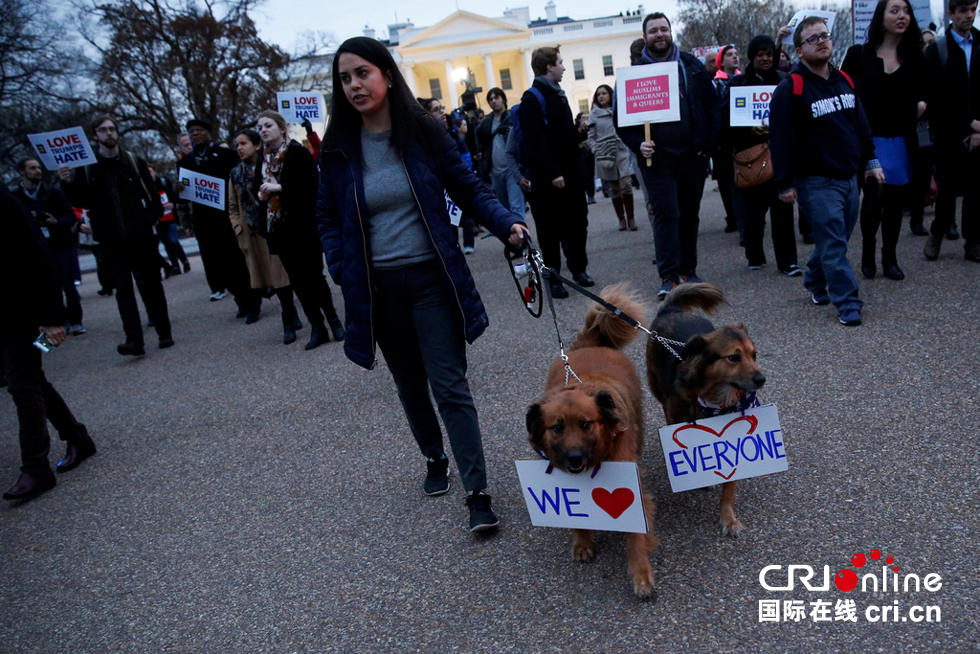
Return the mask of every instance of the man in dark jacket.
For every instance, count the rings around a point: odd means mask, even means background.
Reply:
[[[108,117],[99,117],[92,124],[97,144],[96,163],[74,171],[67,167],[58,168],[62,187],[72,205],[88,209],[94,239],[100,243],[103,259],[110,270],[117,290],[116,298],[127,341],[116,348],[121,355],[142,356],[145,352],[142,324],[133,286],[133,279],[159,337],[159,347],[163,349],[173,345],[167,304],[157,265],[159,257],[152,226],[162,217],[162,207],[145,160],[119,147],[119,136],[115,121]]]
[[[801,60],[793,69],[790,77],[777,86],[770,105],[771,133],[770,143],[774,177],[781,201],[791,203],[798,200],[809,218],[816,243],[804,280],[814,305],[826,305],[832,301],[838,310],[840,323],[845,326],[860,326],[862,302],[858,297],[857,281],[847,258],[847,244],[859,216],[858,172],[883,184],[884,176],[876,157],[872,132],[851,82],[829,63],[834,50],[824,18],[808,16],[796,29],[794,40]]]
[[[639,167],[645,181],[649,200],[654,211],[653,227],[656,257],[661,284],[658,296],[661,300],[679,283],[702,281],[696,274],[700,203],[707,171],[708,155],[717,147],[720,113],[720,100],[705,67],[695,56],[680,51],[673,43],[669,19],[660,12],[646,15],[643,24],[643,35],[646,45],[640,58],[634,65],[643,65],[660,62],[677,62],[679,71],[680,121],[651,124],[651,141],[645,141],[643,126],[624,127],[618,130],[621,138],[639,157]],[[653,160],[651,166],[645,165],[648,158]]]
[[[965,259],[980,263],[980,193],[976,181],[980,175],[980,74],[970,74],[980,72],[980,31],[973,27],[977,6],[976,0],[949,0],[948,13],[951,25],[942,39],[930,45],[926,51],[926,79],[932,84],[927,99],[936,152],[936,179],[941,189],[937,197],[935,216],[924,250],[926,259],[932,261],[938,258],[944,234],[955,224],[956,196],[963,194],[962,230],[965,241]]]
[[[487,101],[492,110],[480,123],[477,129],[477,140],[480,152],[480,170],[482,178],[490,183],[493,188],[498,200],[514,214],[516,218],[523,221],[525,213],[525,199],[517,180],[510,174],[506,152],[507,140],[512,127],[511,115],[507,107],[507,99],[503,90],[496,87],[487,92]]]
[[[18,167],[21,177],[21,181],[14,191],[14,195],[25,205],[38,222],[42,233],[55,260],[62,289],[67,299],[69,332],[74,335],[84,334],[86,331],[82,323],[82,309],[79,294],[74,282],[72,259],[75,254],[72,246],[76,236],[74,229],[77,222],[74,210],[60,188],[49,186],[43,183],[43,170],[40,162],[35,159],[29,158],[21,161]]]
[[[20,479],[2,497],[7,500],[26,500],[54,487],[57,482],[49,464],[50,438],[47,425],[49,419],[67,445],[66,457],[56,466],[59,472],[71,470],[88,457],[96,453],[96,448],[84,425],[78,422],[62,398],[45,377],[42,368],[42,352],[31,344],[41,329],[51,343],[57,345],[65,341],[64,321],[65,313],[58,271],[37,222],[23,205],[4,187],[0,187],[0,271],[3,279],[18,281],[9,285],[4,300],[6,309],[0,322],[0,364],[18,412],[22,464]]]
[[[539,245],[545,264],[561,272],[561,248],[565,251],[568,267],[574,280],[583,287],[593,286],[594,282],[586,272],[588,261],[586,252],[588,215],[579,144],[587,138],[587,134],[575,126],[566,95],[559,85],[565,69],[558,46],[538,48],[532,54],[531,63],[535,78],[531,89],[525,92],[518,110],[521,129],[528,154],[527,164],[531,175],[531,203]],[[568,290],[556,279],[551,284],[552,296],[558,298],[568,297]],[[544,112],[540,101],[534,90],[544,97]]]
[[[252,313],[257,314],[261,298],[252,292],[247,264],[239,246],[229,218],[227,204],[221,210],[201,204],[194,204],[192,215],[193,225],[208,283],[212,292],[211,301],[223,300],[226,291],[232,292],[239,309],[238,316],[243,318]],[[228,181],[231,170],[238,165],[240,158],[233,150],[219,147],[211,141],[211,124],[202,119],[191,119],[186,126],[194,148],[178,162],[178,169],[186,169]],[[184,187],[179,182],[174,185],[178,194]]]

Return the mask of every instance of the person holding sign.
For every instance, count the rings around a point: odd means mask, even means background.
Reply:
[[[438,421],[430,399],[430,387],[443,419],[467,497],[471,531],[490,529],[499,524],[489,497],[480,427],[466,377],[466,341],[473,342],[490,324],[447,213],[446,194],[467,213],[502,240],[518,246],[528,229],[488,193],[484,184],[465,165],[443,125],[419,106],[387,48],[375,39],[357,36],[342,43],[333,61],[332,74],[334,93],[319,161],[320,183],[316,217],[331,276],[344,293],[347,333],[344,350],[351,361],[371,370],[377,365],[376,348],[379,344],[393,377],[412,432],[423,455],[427,457],[428,474],[422,488],[427,495],[441,495],[449,490],[448,465]]]
[[[773,88],[788,76],[776,69],[776,49],[772,38],[765,35],[753,37],[748,47],[749,62],[744,73],[731,79],[723,95],[723,128],[720,148],[729,159],[753,161],[761,176],[756,180],[738,179],[732,190],[733,208],[736,219],[743,227],[745,236],[745,251],[749,269],[759,269],[766,261],[763,245],[766,212],[770,215],[773,248],[779,272],[792,277],[802,275],[797,259],[792,206],[780,201],[775,184],[771,179],[772,167],[767,155],[769,146],[769,118],[768,101],[764,102],[767,109],[760,110],[755,126],[731,126],[732,89],[765,87],[766,91],[760,95],[767,98]],[[768,160],[768,172],[760,167]],[[743,100],[750,108],[752,97]]]
[[[881,260],[883,272],[889,279],[902,280],[905,276],[897,263],[896,249],[902,223],[904,207],[912,204],[913,159],[918,156],[918,140],[916,130],[919,119],[925,111],[925,62],[921,47],[921,35],[909,0],[879,0],[867,32],[867,43],[850,47],[840,69],[851,77],[865,110],[874,137],[876,153],[884,171],[886,183],[879,186],[873,178],[866,181],[860,219],[863,240],[861,272],[868,280],[876,275],[875,253],[876,235],[880,225],[882,236]]]
[[[329,324],[336,342],[344,340],[345,331],[334,307],[331,292],[323,275],[323,255],[316,230],[317,165],[309,151],[297,142],[286,137],[287,127],[284,117],[276,112],[267,110],[260,113],[257,123],[258,130],[265,146],[256,166],[251,190],[259,200],[258,216],[271,253],[278,255],[311,326],[311,335],[305,349],[310,350],[330,341],[324,319]]]
[[[143,328],[133,286],[134,281],[159,338],[159,348],[164,349],[173,346],[167,303],[158,268],[159,254],[153,227],[162,217],[163,207],[145,160],[119,147],[119,136],[115,120],[104,115],[94,121],[92,127],[97,144],[96,163],[74,171],[67,167],[58,168],[62,188],[72,205],[88,209],[93,237],[100,245],[104,261],[111,271],[116,291],[116,298],[127,341],[116,348],[119,354],[137,356],[145,355]]]
[[[789,76],[776,87],[771,103],[771,148],[774,176],[781,200],[788,203],[799,201],[813,228],[815,245],[804,280],[814,305],[834,303],[838,310],[840,325],[860,326],[863,302],[859,299],[857,282],[847,257],[847,244],[858,219],[858,172],[883,184],[884,175],[875,155],[874,140],[859,97],[855,94],[852,81],[829,63],[833,53],[831,35],[823,18],[811,15],[801,21],[793,35],[800,61]]]
[[[657,295],[661,301],[679,283],[701,281],[696,272],[700,205],[707,171],[708,156],[717,146],[720,123],[720,100],[703,63],[691,54],[679,50],[673,42],[670,21],[663,13],[648,14],[643,21],[643,34],[646,44],[640,58],[634,65],[642,65],[660,62],[677,62],[679,73],[679,91],[680,121],[650,124],[650,140],[645,139],[644,126],[618,127],[620,138],[640,157],[640,170],[645,182],[649,201],[653,208],[653,228],[658,272],[662,283]],[[651,165],[645,165],[644,159],[651,161]]]

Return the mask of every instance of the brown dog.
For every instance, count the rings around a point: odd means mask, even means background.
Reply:
[[[706,318],[688,313],[694,307],[710,313],[725,300],[722,291],[712,284],[684,284],[676,287],[666,298],[651,327],[655,331],[666,338],[685,343],[682,350],[674,346],[683,360],[678,360],[664,345],[651,339],[647,348],[647,370],[650,390],[663,406],[667,424],[676,424],[744,409],[754,398],[754,393],[762,388],[766,379],[756,362],[757,352],[742,323],[731,324],[716,329]],[[735,515],[733,508],[736,481],[723,483],[719,510],[722,533],[737,537],[742,527]]]
[[[632,362],[619,350],[635,337],[637,331],[598,304],[593,304],[586,313],[585,325],[568,351],[569,364],[581,381],[570,376],[566,387],[564,365],[561,359],[556,360],[550,370],[544,395],[527,409],[526,420],[530,443],[546,455],[555,467],[572,474],[580,473],[605,461],[638,462],[643,445],[643,408],[641,383]],[[626,536],[630,575],[637,595],[645,598],[653,593],[653,572],[648,555],[659,545],[652,531],[654,508],[651,498],[643,492],[644,509],[651,529],[647,534],[630,533]],[[642,323],[648,311],[621,284],[603,289],[601,297]],[[587,562],[595,556],[590,530],[574,530],[572,553],[574,559]]]

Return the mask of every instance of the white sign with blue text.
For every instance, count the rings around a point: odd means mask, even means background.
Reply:
[[[732,127],[747,127],[761,126],[769,123],[770,103],[775,86],[740,86],[736,87],[729,87],[730,95],[730,123]]]
[[[216,209],[225,210],[225,180],[181,168],[178,172],[178,180],[185,187],[178,193],[181,198]]]
[[[42,164],[49,170],[55,170],[63,166],[74,168],[96,163],[95,155],[81,126],[67,129],[28,135],[29,140],[40,158]]]
[[[459,227],[461,222],[462,212],[461,208],[451,199],[448,193],[444,191],[446,203],[447,211],[449,215],[451,223],[454,226]]]
[[[517,461],[516,465],[532,526],[644,533],[648,530],[647,519],[644,513],[638,468],[635,463],[621,462],[606,462],[577,474],[570,474],[553,468],[549,473],[550,462],[546,460],[533,461]]]
[[[285,119],[287,123],[301,123],[307,119],[312,123],[320,123],[325,122],[325,114],[322,94],[315,92],[277,92],[277,110]]]
[[[736,413],[699,420],[695,423],[674,424],[660,429],[660,437],[672,490],[678,492],[715,485],[719,483],[786,471],[788,467],[782,432],[775,404],[770,404]]]

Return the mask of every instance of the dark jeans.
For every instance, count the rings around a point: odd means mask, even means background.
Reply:
[[[290,280],[292,289],[299,300],[310,324],[323,324],[325,318],[329,321],[337,317],[330,289],[325,279],[323,269],[323,252],[318,241],[305,241],[295,238],[277,238],[270,233],[269,242],[272,252],[278,256]]]
[[[694,155],[686,158],[667,161],[663,158],[655,158],[652,166],[646,166],[645,161],[641,161],[640,169],[643,176],[649,201],[653,209],[652,224],[659,276],[677,283],[681,275],[687,276],[696,274],[697,262],[697,243],[700,205],[703,192],[708,162],[707,157]]]
[[[862,309],[863,303],[858,297],[858,284],[847,257],[847,243],[858,221],[859,205],[857,175],[847,180],[824,177],[811,177],[797,181],[797,192],[801,211],[805,211],[812,227],[815,244],[804,279],[804,285],[808,290],[827,289],[832,301],[838,309]]]
[[[469,491],[487,488],[486,470],[479,422],[466,377],[466,347],[460,311],[441,264],[436,260],[396,269],[376,270],[374,275],[375,291],[374,315],[377,339],[393,377],[412,432],[423,455],[436,460],[444,454],[443,439],[429,393],[430,387],[443,421],[464,488]]]
[[[531,200],[532,214],[534,220],[539,248],[542,254],[545,265],[561,273],[561,250],[565,253],[568,269],[573,275],[586,272],[588,261],[586,250],[588,227],[588,208],[583,187],[575,185],[567,186],[559,190],[550,183],[536,182],[532,186]]]
[[[103,257],[112,275],[118,308],[122,320],[127,342],[140,344],[144,343],[142,324],[133,286],[134,279],[149,317],[153,322],[160,339],[172,336],[165,293],[160,278],[160,270],[157,264],[159,256],[153,235],[149,235],[130,239],[124,242],[102,245]]]
[[[936,178],[939,186],[934,219],[930,229],[933,235],[944,235],[955,221],[956,197],[962,194],[962,235],[965,240],[965,247],[968,248],[980,242],[980,177],[980,150],[969,154],[960,144],[959,147],[947,148],[937,157],[936,168]]]
[[[55,261],[60,282],[66,298],[66,306],[68,314],[68,320],[71,325],[81,324],[83,316],[79,293],[74,283],[74,275],[72,265],[72,258],[77,262],[77,253],[71,248],[62,248],[51,251]]]
[[[40,475],[51,471],[48,457],[50,449],[50,437],[47,425],[48,419],[53,424],[61,440],[70,441],[87,438],[88,434],[85,426],[78,422],[62,398],[46,378],[42,369],[42,353],[31,344],[38,334],[37,326],[0,327],[0,367],[8,383],[8,390],[14,400],[19,420],[19,433],[22,461],[22,472],[34,475]]]
[[[178,229],[176,221],[161,222],[156,228],[159,236],[169,257],[172,268],[179,269],[180,262],[187,263],[187,257],[179,241]]]
[[[732,192],[733,208],[739,223],[744,226],[745,254],[750,265],[766,263],[766,259],[763,246],[766,212],[770,217],[773,248],[776,259],[777,268],[782,271],[787,271],[791,265],[798,265],[797,252],[793,222],[793,205],[779,200],[774,181],[770,181],[750,189],[743,189],[733,186]]]
[[[880,225],[882,235],[882,263],[897,263],[896,249],[903,218],[903,209],[910,197],[911,185],[896,186],[886,184],[880,185],[872,178],[864,183],[864,197],[861,208],[860,221],[863,242],[862,253],[862,261],[874,264],[875,259],[876,237]]]

